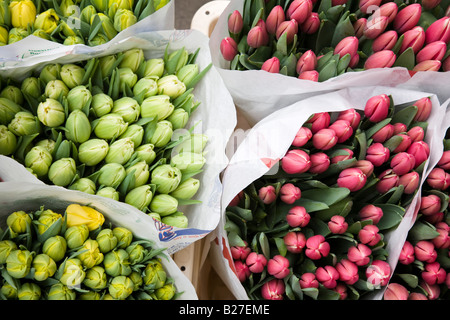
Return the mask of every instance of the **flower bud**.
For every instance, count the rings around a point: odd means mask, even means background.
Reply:
[[[109,148],[109,144],[105,140],[101,139],[90,139],[79,145],[78,151],[78,159],[83,163],[88,166],[94,166],[102,161],[106,156],[108,152]]]
[[[371,12],[370,10],[374,8],[375,7],[379,7],[381,3],[381,0],[360,0],[359,3],[359,8],[362,13],[366,14],[370,14]]]
[[[67,118],[65,126],[66,130],[65,134],[67,139],[72,141],[76,143],[82,143],[88,140],[91,134],[91,125],[89,120],[85,113],[79,109],[75,109],[75,110],[71,112]]]
[[[237,44],[235,40],[230,37],[225,37],[221,42],[220,46],[220,50],[224,59],[228,61],[232,61],[237,54],[238,53]]]
[[[442,60],[445,55],[446,51],[446,43],[442,41],[436,41],[428,44],[423,47],[416,55],[416,63],[418,63],[429,60]]]
[[[392,137],[394,133],[394,125],[393,125],[389,123],[386,125],[375,133],[375,134],[372,135],[372,138],[374,142],[383,143]]]
[[[309,155],[305,152],[301,150],[296,149],[292,150],[289,150],[283,158],[282,157],[281,164],[283,169],[286,173],[291,174],[302,173],[308,171],[311,165]]]
[[[122,165],[129,161],[134,152],[134,144],[131,138],[123,138],[115,141],[110,145],[107,153],[105,159],[104,159],[106,163],[118,163]]]
[[[410,264],[415,261],[414,251],[414,247],[413,246],[409,241],[405,241],[405,242],[400,253],[399,259],[399,263],[406,265]]]
[[[363,31],[363,35],[368,39],[375,39],[385,31],[389,22],[388,21],[388,17],[384,16],[377,16],[379,17],[374,17],[368,20]]]
[[[163,217],[174,213],[177,211],[178,207],[178,200],[175,198],[167,194],[158,194],[153,197],[153,198],[150,204],[150,210],[159,214]]]
[[[409,294],[408,290],[402,285],[397,283],[389,283],[384,293],[383,298],[385,300],[408,300]]]
[[[113,277],[122,276],[126,276],[131,274],[131,270],[128,253],[123,249],[120,248],[109,252],[105,254],[103,264],[105,271],[108,275]]]
[[[109,163],[102,166],[99,170],[99,174],[97,182],[100,186],[103,186],[117,188],[120,184],[126,177],[126,170],[121,164],[117,163]]]
[[[300,232],[289,231],[283,238],[284,244],[286,245],[286,249],[290,252],[294,253],[298,253],[302,252],[306,244],[306,238],[304,234]]]
[[[170,193],[170,195],[178,199],[191,199],[197,192],[200,186],[200,182],[198,179],[192,178],[188,178],[188,179],[178,185],[178,186],[175,190]]]
[[[185,127],[189,119],[189,113],[187,112],[182,108],[177,108],[171,113],[169,117],[167,117],[167,120],[171,122],[174,131],[175,130],[180,129]]]
[[[15,134],[17,136],[21,136],[32,135],[37,133],[41,133],[42,129],[41,125],[39,121],[38,117],[27,111],[18,111],[8,125],[8,130]]]
[[[166,95],[170,97],[172,99],[174,99],[178,97],[183,94],[186,90],[186,85],[181,81],[180,81],[176,75],[166,75],[158,80],[157,82],[158,88],[158,93],[161,95]]]
[[[366,183],[367,179],[366,175],[359,169],[357,168],[349,168],[342,170],[337,181],[338,187],[347,188],[352,192],[357,191],[364,187],[365,183]]]
[[[416,114],[414,118],[414,121],[418,121],[418,122],[422,121],[426,121],[429,117],[431,113],[432,109],[432,103],[430,98],[429,97],[425,97],[416,101],[414,104],[417,108],[418,109]]]
[[[328,150],[335,146],[337,143],[339,138],[334,130],[329,128],[323,128],[325,129],[321,129],[313,135],[312,139],[314,147],[321,150]]]
[[[339,280],[344,282],[349,285],[351,285],[355,283],[359,280],[358,267],[355,263],[349,260],[345,259],[341,259],[336,265],[336,267],[335,267],[339,274]]]
[[[156,95],[158,92],[158,87],[157,83],[153,78],[149,77],[143,77],[145,78],[140,78],[133,87],[133,93],[136,97],[137,96],[143,92],[144,92],[143,99]]]
[[[44,92],[45,96],[54,100],[58,99],[61,96],[67,96],[69,92],[69,89],[63,81],[58,79],[54,79],[56,80],[50,80],[45,87],[45,91]]]
[[[311,165],[309,169],[309,172],[317,174],[324,172],[328,169],[331,163],[330,159],[328,155],[322,152],[316,152],[318,153],[311,154],[310,157],[310,161]]]
[[[156,147],[163,147],[167,145],[171,139],[173,134],[173,130],[171,122],[167,120],[162,120],[157,122],[155,131],[148,142],[152,144]]]
[[[251,252],[247,257],[246,259],[246,263],[252,273],[261,273],[264,269],[267,264],[267,260],[263,254],[259,254],[255,252]]]
[[[369,246],[374,246],[379,243],[380,239],[381,241],[381,236],[379,232],[379,228],[377,226],[373,225],[365,225],[358,233],[358,238],[360,242]]]
[[[379,288],[381,286],[385,286],[388,284],[391,272],[389,264],[387,262],[380,260],[374,260],[370,266],[366,269],[366,272],[367,282],[375,286],[375,288]]]
[[[441,284],[445,282],[446,278],[446,270],[437,262],[432,262],[434,263],[429,263],[425,264],[425,269],[421,274],[422,279],[428,284],[430,285]]]
[[[43,102],[39,103],[37,110],[37,114],[38,118],[45,126],[50,127],[56,127],[64,124],[65,120],[65,113],[64,108],[59,101],[52,98],[48,98]],[[59,81],[58,79],[53,81]]]
[[[60,73],[61,79],[67,86],[70,90],[71,89],[82,84],[82,81],[85,73],[85,69],[77,65],[73,64],[65,64],[63,65],[62,65]]]
[[[80,260],[76,258],[70,258],[66,260],[65,259],[65,263],[60,264],[58,271],[61,275],[59,279],[62,284],[66,286],[70,289],[75,288],[80,286],[84,279],[86,274],[83,268],[82,264]]]
[[[301,127],[298,131],[292,143],[293,146],[297,147],[301,147],[305,145],[312,137],[312,133],[310,129],[306,127]]]
[[[417,25],[421,16],[422,8],[420,4],[409,4],[398,12],[393,22],[393,27],[399,34],[403,34],[405,32],[411,29]]]
[[[127,68],[131,69],[132,73],[136,73],[141,64],[145,61],[145,58],[143,49],[137,48],[133,49],[131,49],[127,50],[122,53],[124,57],[123,58],[119,65],[119,69],[127,69]]]
[[[271,73],[279,73],[280,69],[280,61],[277,57],[273,57],[265,61],[261,67],[261,70]]]
[[[174,112],[174,106],[171,102],[171,98],[168,95],[162,94],[153,96],[144,99],[141,105],[141,116],[144,118],[157,117],[158,121],[164,120]]]
[[[331,161],[332,164],[339,163],[339,162],[349,160],[353,158],[353,151],[347,148],[342,148],[344,149],[336,150],[336,152],[332,154]]]
[[[367,23],[367,18],[365,18],[364,17],[356,20],[353,24],[355,35],[358,39],[362,37],[363,35],[363,31]]]
[[[83,85],[79,85],[75,87],[74,87],[68,92],[67,97],[68,104],[70,112],[77,109],[83,109],[87,104],[89,107],[92,99],[92,95],[90,91]]]
[[[364,65],[365,70],[366,69],[381,68],[388,68],[392,67],[396,59],[396,57],[395,53],[391,50],[383,50],[376,52],[368,57]]]
[[[322,266],[317,268],[315,272],[315,276],[318,281],[326,288],[328,289],[332,289],[336,287],[337,286],[337,282],[339,279],[339,273],[336,269],[336,268],[330,265],[327,265],[323,267]]]
[[[98,244],[100,252],[105,254],[116,248],[117,244],[118,244],[118,240],[115,236],[112,230],[113,229],[105,228],[107,229],[102,229],[97,235],[96,240]]]
[[[6,85],[0,93],[0,97],[2,97],[10,100],[16,103],[17,104],[22,105],[24,100],[23,93],[22,95],[21,89],[14,85]]]
[[[39,177],[43,177],[47,175],[48,171],[53,159],[51,153],[43,147],[38,146],[34,146],[25,156],[25,166],[32,169],[35,174]]]
[[[105,219],[103,215],[98,211],[88,206],[84,206],[77,204],[70,204],[66,209],[66,223],[68,227],[84,224],[87,226],[90,231],[96,230],[98,228],[104,223]]]
[[[182,174],[179,168],[175,166],[168,164],[160,165],[153,169],[151,175],[151,183],[156,185],[156,189],[158,192],[167,194],[177,189],[181,181]]]
[[[372,250],[367,246],[364,244],[360,243],[356,246],[351,247],[348,249],[347,256],[348,260],[353,262],[357,265],[360,266],[364,266],[368,264],[370,262],[371,258]]]
[[[11,277],[18,279],[26,277],[29,273],[31,269],[32,259],[33,261],[33,256],[31,252],[27,250],[16,249],[10,252],[10,253],[6,259],[6,270]]]
[[[414,141],[407,150],[406,152],[413,155],[415,158],[415,164],[414,168],[416,168],[421,164],[428,159],[430,153],[430,149],[427,143],[423,141]]]
[[[83,224],[82,225],[78,225],[72,226],[68,228],[67,229],[64,234],[64,238],[66,239],[67,247],[71,249],[73,249],[81,246],[88,239],[89,235],[89,230],[87,226]]]
[[[16,243],[10,240],[3,240],[1,241],[0,242],[0,265],[2,265],[5,263],[6,263],[7,258],[11,252],[18,249]]]
[[[52,258],[45,254],[39,254],[33,259],[32,266],[34,269],[34,279],[38,281],[43,281],[50,277],[52,277],[55,273],[57,269],[56,263],[55,262]]]
[[[414,72],[427,71],[439,71],[441,67],[442,64],[441,61],[437,60],[426,60],[416,64],[412,71]]]
[[[48,177],[53,184],[64,187],[69,185],[75,177],[76,173],[76,165],[75,161],[71,158],[62,158],[52,163],[49,169],[48,173]]]
[[[445,170],[449,170],[450,168],[450,150],[444,150],[442,155],[437,165],[441,168]]]
[[[350,36],[342,39],[336,46],[334,50],[334,54],[338,54],[341,58],[347,54],[348,54],[352,57],[357,54],[358,46],[359,41],[357,37]]]
[[[22,28],[26,28],[33,25],[35,21],[36,17],[37,10],[35,5],[33,1],[29,0],[16,0],[9,3],[9,9],[11,17],[11,25],[16,28],[20,27]]]
[[[316,278],[315,274],[310,272],[307,272],[302,274],[299,280],[300,287],[303,289],[310,288],[317,288],[319,287],[319,283]]]
[[[405,174],[412,170],[415,164],[415,157],[412,155],[408,153],[404,152],[399,152],[401,153],[398,153],[391,159],[390,166],[395,173],[400,176]]]
[[[291,44],[293,41],[295,36],[298,32],[298,23],[296,20],[292,19],[290,20],[284,21],[280,23],[276,31],[276,39],[278,40],[284,34],[286,34],[286,40],[287,44]]]
[[[86,271],[85,277],[82,283],[89,288],[93,290],[101,290],[107,287],[107,275],[103,267],[99,266],[94,266],[94,267],[87,270]]]
[[[47,239],[44,243],[42,247],[42,253],[46,254],[56,262],[60,261],[64,258],[66,253],[67,245],[65,238],[61,236],[57,235]]]
[[[8,283],[6,282],[5,282],[0,289],[1,294],[7,299],[11,300],[16,299],[18,298],[17,293],[18,291],[16,287],[14,287]]]
[[[366,176],[366,177],[370,177],[372,175],[374,168],[373,164],[370,161],[366,160],[357,160],[352,167],[360,169]]]
[[[143,278],[144,282],[145,285],[152,289],[157,289],[163,287],[166,282],[167,276],[167,274],[164,269],[161,263],[157,260],[153,259],[147,265],[144,270]]]
[[[31,225],[31,218],[26,212],[22,211],[16,211],[10,214],[9,214],[7,218],[6,223],[11,230],[15,233],[21,234],[26,232],[28,227]]]
[[[41,95],[41,92],[40,83],[36,77],[29,77],[25,79],[24,79],[21,84],[21,88],[20,88],[23,94],[27,94],[32,97],[37,98]]]
[[[110,113],[100,117],[98,122],[94,128],[94,132],[97,137],[101,139],[110,140],[119,136],[124,133],[128,126],[128,123],[124,121],[123,117],[121,115],[114,113]]]
[[[300,188],[297,187],[291,183],[286,183],[281,187],[280,192],[280,198],[284,203],[291,204],[293,203],[301,197],[301,192]]]
[[[268,33],[265,28],[265,26],[257,25],[250,29],[250,30],[247,35],[247,43],[250,47],[255,48],[257,48],[268,45],[269,41],[269,37]]]
[[[398,39],[398,36],[395,30],[390,30],[381,34],[377,37],[374,40],[372,44],[372,49],[375,53],[376,52],[384,50],[392,50],[392,49],[395,45]]]
[[[305,71],[300,74],[298,78],[299,79],[308,80],[316,82],[318,82],[319,73],[315,70],[311,70],[313,71]]]
[[[240,282],[244,282],[250,275],[251,273],[247,265],[243,262],[239,260],[235,260],[234,262],[234,266],[236,270],[237,276]]]
[[[349,122],[353,130],[356,130],[359,125],[361,117],[361,115],[354,109],[349,109],[339,112],[338,116],[336,120],[345,120]]]
[[[25,38],[29,35],[28,29],[22,28],[23,27],[14,28],[14,27],[9,30],[8,39],[8,44],[11,44],[19,41]]]
[[[102,253],[100,251],[99,246],[96,240],[88,239],[84,242],[83,246],[77,251],[81,254],[77,255],[77,256],[85,267],[89,269],[99,264],[103,261],[104,257]]]
[[[301,31],[306,34],[315,34],[319,29],[321,21],[319,16],[317,12],[312,12],[300,26]]]
[[[18,288],[17,292],[17,296],[18,300],[38,300],[41,298],[42,292],[40,286],[35,283],[29,282],[25,282]]]
[[[283,280],[277,279],[273,279],[264,283],[261,288],[261,294],[264,299],[269,300],[283,300],[283,295],[285,292],[285,286]]]
[[[300,74],[305,71],[311,71],[316,69],[317,65],[317,58],[315,54],[312,50],[307,50],[306,52],[301,55],[297,62],[296,69],[296,73]]]
[[[191,172],[196,172],[202,169],[206,161],[202,154],[195,153],[189,152],[182,152],[172,157],[171,160],[170,165],[179,169],[182,174],[193,173]]]
[[[424,29],[420,26],[416,26],[411,29],[407,31],[403,34],[403,39],[399,52],[400,55],[402,53],[407,49],[411,47],[415,55],[422,48],[425,42],[425,33]]]
[[[353,129],[351,124],[348,120],[338,119],[329,126],[329,129],[332,129],[336,134],[338,138],[338,143],[342,143],[349,139],[353,134]]]
[[[114,29],[118,32],[122,31],[131,26],[137,23],[138,19],[137,18],[131,10],[127,9],[123,9],[121,8],[116,11],[113,22],[114,24]]]
[[[270,204],[274,202],[276,200],[277,196],[274,186],[269,185],[259,189],[258,193],[259,197],[264,204]]]
[[[421,199],[420,208],[420,212],[426,216],[430,216],[435,214],[440,211],[441,205],[441,201],[439,197],[435,195],[431,194],[432,195],[424,196]]]
[[[309,258],[313,260],[317,260],[322,258],[328,256],[328,255],[330,251],[330,246],[329,244],[322,235],[315,235],[313,236],[308,238],[306,242],[306,246],[305,255]]]
[[[289,264],[289,260],[281,255],[275,255],[273,258],[269,259],[268,263],[267,264],[267,269],[268,273],[278,279],[284,279],[290,273]]]
[[[420,175],[416,172],[413,171],[404,175],[403,175],[399,178],[398,185],[403,185],[404,187],[404,191],[402,191],[406,194],[412,194],[417,190],[420,180]]]
[[[330,114],[327,112],[323,112],[319,113],[314,113],[311,118],[306,121],[306,123],[311,123],[311,131],[313,134],[319,131],[319,130],[327,128],[330,124],[331,118]]]
[[[346,222],[344,217],[339,215],[333,215],[328,223],[328,227],[330,231],[334,234],[341,234],[346,232],[348,227],[348,223]]]
[[[303,23],[312,12],[313,5],[311,0],[295,0],[293,1],[292,1],[287,10],[286,15],[287,19],[292,19],[296,20],[298,24],[299,24]]]
[[[179,228],[187,228],[188,226],[188,218],[181,212],[175,212],[175,213],[162,217],[161,222],[167,225],[173,226]]]
[[[436,261],[437,257],[437,252],[435,249],[434,245],[431,241],[425,240],[420,240],[422,241],[418,241],[414,247],[414,251],[415,257],[417,260],[422,261],[428,263],[432,263]]]
[[[100,117],[111,112],[114,103],[111,97],[104,93],[98,93],[93,96],[92,99],[91,105],[91,109],[94,113],[96,117]]]
[[[234,260],[245,260],[251,251],[252,250],[248,247],[248,243],[245,241],[244,240],[245,245],[243,246],[238,246],[238,245],[230,247],[230,251],[232,256]]]
[[[84,192],[90,194],[95,194],[96,192],[96,186],[94,182],[88,178],[80,178],[70,185],[69,188],[71,190],[76,190]]]
[[[441,168],[433,168],[431,172],[429,174],[426,181],[429,186],[433,189],[441,190],[445,190],[449,187],[450,183],[450,175],[446,171]]]
[[[111,111],[111,112],[119,115],[122,116],[123,120],[129,124],[138,120],[140,113],[140,106],[138,102],[134,99],[129,97],[123,97],[113,102],[113,107]]]
[[[284,21],[286,20],[285,14],[282,6],[281,5],[277,5],[272,8],[267,17],[266,22],[266,28],[269,34],[274,35],[275,35],[279,25]]]
[[[238,10],[234,10],[229,17],[227,23],[228,21],[228,30],[230,33],[231,34],[238,34],[242,31],[243,27],[243,19],[241,14]]]
[[[429,44],[437,41],[441,41],[445,43],[448,43],[450,39],[450,17],[446,16],[444,17],[439,19],[435,21],[426,29],[425,36],[425,40],[427,44]]]
[[[43,81],[46,85],[49,81],[53,80],[60,79],[61,64],[57,63],[51,63],[46,65],[42,68],[42,69],[39,75],[39,79],[43,80]]]

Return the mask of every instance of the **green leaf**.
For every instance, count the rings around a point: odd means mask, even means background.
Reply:
[[[330,206],[346,198],[350,194],[350,190],[346,188],[342,188],[336,187],[338,188],[318,189],[313,189],[302,192],[302,198],[323,202],[328,206]]]
[[[441,207],[439,211],[439,212],[443,212],[447,209],[449,202],[450,198],[448,194],[439,190],[434,189],[427,192],[430,194],[435,195],[439,197],[441,202]]]
[[[354,36],[355,34],[354,28],[352,23],[350,19],[349,12],[347,11],[348,14],[343,14],[337,25],[334,33],[333,36],[331,44],[334,47],[343,39],[350,36]]]
[[[359,149],[358,160],[364,160],[366,156],[367,148],[367,140],[366,133],[363,131],[359,131],[355,136],[355,138],[359,146]]]
[[[403,137],[398,135],[394,135],[385,142],[383,143],[384,147],[388,148],[390,152],[393,152],[400,144],[403,141]]]
[[[413,69],[415,65],[415,56],[412,47],[410,47],[407,49],[401,54],[397,58],[393,66],[394,67],[403,67],[409,70]]]
[[[377,123],[376,123],[372,126],[366,130],[365,131],[367,140],[368,139],[372,137],[372,136],[382,128],[391,122],[392,119],[391,118],[387,118]]]
[[[439,235],[439,232],[437,232],[434,226],[428,222],[419,220],[417,220],[414,224],[412,228],[410,230],[408,236],[411,241],[429,240],[433,239]]]
[[[292,274],[289,278],[289,284],[292,290],[292,291],[295,295],[297,297],[301,300],[303,300],[303,292],[300,286],[298,277]]]
[[[329,208],[324,202],[316,201],[308,199],[302,197],[291,205],[289,206],[303,206],[308,213],[322,210]]]
[[[392,120],[392,124],[398,123],[402,123],[409,127],[417,113],[418,109],[417,106],[412,105],[398,111],[393,115]]]
[[[321,20],[321,24],[319,28],[316,44],[315,48],[315,52],[319,53],[326,47],[330,46],[336,26],[336,24],[326,18]]]
[[[271,258],[270,253],[270,249],[269,240],[265,233],[263,232],[261,232],[259,236],[259,244],[261,248],[263,254],[268,260]]]
[[[319,289],[317,288],[306,288],[302,289],[303,294],[310,297],[311,298],[315,300],[317,300],[319,295]]]
[[[328,221],[333,215],[347,216],[348,214],[351,210],[353,206],[353,202],[350,197],[347,197],[342,200],[332,205],[327,209],[315,212],[315,217],[324,221]]]
[[[319,82],[323,82],[327,80],[336,76],[337,76],[337,67],[338,63],[336,60],[332,60],[322,68],[319,72],[319,76],[318,80]]]
[[[401,221],[406,211],[403,207],[397,205],[389,204],[377,204],[377,206],[381,208],[383,211],[383,215],[379,222],[378,221],[377,227],[381,230],[386,230],[394,227],[398,225]]]
[[[297,59],[294,54],[290,54],[289,56],[281,60],[280,63],[281,66],[286,67],[288,77],[289,76],[295,76],[296,72]]]
[[[286,256],[287,252],[287,249],[284,240],[281,238],[275,237],[277,238],[273,238],[273,242],[274,241],[280,255],[285,256]]]
[[[417,276],[413,274],[399,274],[396,276],[399,276],[408,286],[412,288],[416,288],[418,285],[419,280]]]
[[[228,233],[228,239],[229,245],[230,247],[235,246],[245,246],[245,242],[244,241],[236,232],[233,231]]]

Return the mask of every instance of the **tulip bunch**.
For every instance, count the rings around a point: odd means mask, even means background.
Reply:
[[[367,100],[364,111],[349,109],[344,111],[315,113],[303,124],[285,155],[279,162],[277,173],[262,176],[237,195],[228,206],[226,212],[227,221],[225,226],[237,276],[251,299],[357,299],[366,296],[387,285],[393,270],[386,260],[389,256],[384,234],[395,232],[412,200],[416,196],[424,167],[429,155],[429,146],[424,140],[427,122],[431,109],[430,98],[424,98],[408,105],[396,106],[391,97],[381,94]]]
[[[223,58],[230,62],[230,70],[262,70],[314,81],[324,81],[347,72],[379,68],[404,67],[412,71],[450,71],[450,61],[447,46],[450,40],[450,21],[448,3],[431,0],[401,3],[391,1],[371,0],[310,0],[268,1],[244,0],[242,13],[237,10],[228,16],[228,29],[229,35],[222,40],[220,47]]]
[[[384,295],[384,300],[434,300],[439,299],[448,300],[450,291],[450,234],[448,207],[449,197],[450,165],[449,167],[450,152],[447,146],[440,160],[427,177],[425,185],[422,191],[422,196],[418,214],[414,223],[403,246],[396,269]]]
[[[167,50],[164,58],[145,59],[143,49],[132,49],[116,54],[77,63],[60,64],[52,63],[45,65],[37,74],[17,83],[7,80],[0,94],[0,154],[11,156],[44,182],[125,202],[169,225],[187,228],[188,221],[186,216],[178,210],[179,206],[198,203],[193,197],[199,189],[201,183],[194,176],[202,171],[205,160],[203,151],[208,139],[204,134],[195,134],[185,128],[191,115],[200,103],[193,94],[194,87],[211,67],[206,68],[200,72],[195,60],[197,53],[190,53],[183,48],[171,53]]]
[[[131,0],[92,0],[74,1],[70,0],[54,1],[32,0],[0,0],[0,44],[5,45],[20,41],[29,35],[33,35],[44,39],[68,45],[83,44],[94,46],[103,44],[115,37],[118,33],[150,15],[167,4],[171,0],[141,0],[137,1]]]
[[[0,232],[0,298],[11,300],[123,300],[127,299],[142,300],[170,300],[176,298],[177,292],[174,282],[167,274],[158,256],[164,256],[163,250],[154,248],[154,244],[147,240],[137,239],[129,229],[119,226],[106,225],[103,214],[91,207],[71,204],[66,207],[64,214],[42,207],[38,210],[30,212],[16,211],[8,215],[6,219],[7,230]]]

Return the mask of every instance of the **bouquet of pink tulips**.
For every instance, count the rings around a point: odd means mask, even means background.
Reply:
[[[407,2],[399,1],[361,0],[244,0],[242,10],[235,10],[228,18],[228,36],[224,37],[220,45],[220,50],[224,59],[230,62],[230,70],[261,70],[321,82],[347,72],[379,68],[404,67],[411,71],[450,71],[449,53],[447,46],[450,40],[450,22],[448,1],[428,0]]]
[[[268,161],[268,166],[280,165],[278,169],[255,180],[237,195],[227,206],[225,227],[236,274],[250,299],[315,299],[319,300],[358,299],[368,296],[387,286],[393,270],[388,262],[389,253],[386,235],[397,228],[420,187],[422,176],[430,154],[430,147],[424,140],[427,133],[427,120],[432,110],[431,98],[426,97],[405,105],[396,104],[391,95],[379,94],[368,98],[362,111],[350,108],[339,112],[316,112],[302,125],[287,151],[280,161]]]

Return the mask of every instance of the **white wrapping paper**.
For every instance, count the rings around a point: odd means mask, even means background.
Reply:
[[[223,183],[222,218],[215,232],[209,235],[211,246],[210,252],[212,259],[211,263],[224,282],[237,299],[248,299],[246,292],[235,274],[228,243],[227,235],[224,229],[225,221],[225,209],[233,198],[242,190],[254,181],[269,172],[269,168],[266,164],[275,162],[284,156],[299,129],[312,113],[340,111],[351,108],[363,111],[366,101],[371,97],[382,93],[391,95],[396,105],[415,101],[421,98],[430,96],[433,104],[432,112],[428,120],[428,127],[425,140],[430,145],[431,155],[425,167],[421,183],[442,154],[442,124],[445,114],[445,108],[441,107],[436,96],[428,93],[381,86],[379,87],[369,87],[349,88],[303,100],[275,112],[257,123],[247,134],[237,149],[223,175]],[[408,232],[412,224],[415,211],[415,206],[418,201],[420,193],[418,193],[407,210],[403,220],[397,229],[386,236],[388,240],[387,249],[390,253],[388,260],[393,270]],[[382,296],[382,292],[377,292],[371,299],[379,300]]]
[[[42,184],[35,184],[24,182],[13,181],[13,182],[0,182],[0,227],[4,229],[5,225],[6,217],[13,212],[21,210],[26,211],[34,211],[39,210],[41,206],[59,213],[64,214],[65,208],[72,203],[77,203],[81,205],[87,205],[97,210],[103,214],[107,222],[111,222],[115,226],[121,226],[129,229],[133,234],[137,238],[149,240],[155,243],[154,248],[162,248],[156,234],[152,228],[153,223],[151,218],[143,214],[138,210],[114,201],[109,201],[105,198],[93,196],[82,192],[74,191],[55,186],[49,186]],[[167,259],[162,257],[161,262],[169,277],[173,278],[178,292],[182,293],[178,299],[183,300],[189,300],[198,299],[195,289],[191,283],[185,276],[170,256],[166,253]]]

